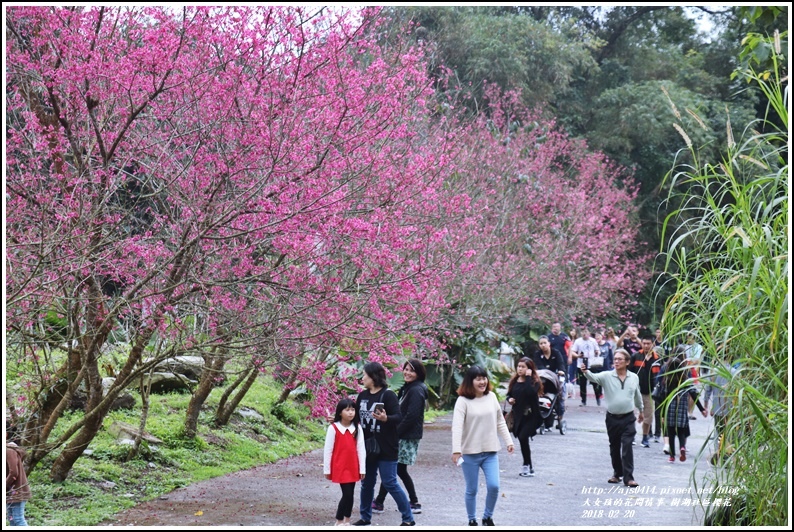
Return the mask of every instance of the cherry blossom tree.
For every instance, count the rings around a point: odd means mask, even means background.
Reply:
[[[506,317],[517,316],[540,323],[564,316],[574,321],[588,322],[609,317],[625,317],[649,276],[648,257],[637,251],[638,228],[633,203],[637,190],[625,172],[599,153],[590,151],[584,141],[571,138],[553,123],[524,107],[517,93],[500,94],[493,88],[489,94],[489,108],[464,126],[457,141],[460,148],[448,181],[450,188],[470,199],[468,224],[449,226],[448,249],[467,250],[472,259],[447,286],[447,300],[455,305],[458,323],[504,323]]]
[[[435,101],[421,49],[377,40],[378,9],[345,12],[301,7],[135,8],[17,6],[7,11],[7,233],[6,328],[9,353],[30,371],[17,406],[26,408],[25,436],[33,465],[57,450],[50,476],[62,481],[103,424],[114,398],[162,361],[179,354],[201,354],[206,368],[186,414],[185,435],[195,435],[198,413],[220,373],[232,365],[239,373],[227,380],[214,418],[224,424],[261,371],[283,379],[285,395],[300,385],[310,391],[312,412],[321,414],[343,388],[355,387],[354,376],[339,367],[364,359],[393,363],[409,349],[440,356],[439,331],[450,314],[498,322],[521,311],[537,318],[564,310],[577,316],[617,312],[644,280],[642,257],[633,257],[632,189],[614,189],[618,168],[520,107],[515,96],[495,97],[487,113],[470,122]],[[88,391],[84,417],[53,437],[54,427],[81,385]],[[115,382],[103,391],[101,369],[113,365]]]
[[[162,358],[189,352],[225,357],[231,353],[248,357],[257,372],[271,362],[354,338],[358,356],[385,357],[400,351],[401,333],[419,320],[430,319],[442,302],[436,268],[422,263],[422,250],[433,246],[436,238],[421,221],[442,211],[437,195],[442,155],[421,145],[414,122],[421,119],[429,91],[419,56],[408,50],[387,56],[360,29],[372,16],[367,10],[358,18],[302,8],[68,8],[16,7],[9,10],[8,87],[7,330],[10,350],[33,360],[40,374],[31,383],[27,434],[33,464],[63,445],[50,474],[61,481],[100,428],[114,397]],[[81,383],[89,390],[85,417],[51,442],[52,429]],[[126,347],[113,385],[103,395],[100,368],[112,338],[121,331]],[[55,367],[46,316],[63,321],[60,346],[67,351],[66,363]]]

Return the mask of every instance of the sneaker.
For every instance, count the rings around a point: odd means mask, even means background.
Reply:
[[[641,444],[643,447],[648,448],[650,447],[649,440],[647,437],[643,437]]]
[[[601,398],[599,397],[596,398],[597,406],[600,406],[601,404]]]
[[[686,460],[686,449],[683,447],[681,447],[680,450],[680,454],[679,458],[681,462],[687,461]]]
[[[660,441],[660,437],[659,435],[655,435],[654,438],[654,443],[659,443]]]
[[[416,525],[415,521],[412,521],[408,522],[402,522],[400,526],[416,526]]]
[[[366,521],[362,519],[360,519],[357,521],[352,523],[352,526],[367,526],[371,525],[371,521]]]
[[[672,455],[671,454],[668,458],[668,462],[670,463],[674,463],[675,461],[675,457]]]
[[[529,469],[530,469],[528,465],[523,465],[519,474],[519,476],[526,477],[530,476],[529,475]]]
[[[492,518],[488,517],[490,518],[483,518],[482,521],[482,525],[485,526],[495,526],[494,522],[493,522]]]
[[[410,503],[410,506],[413,514],[421,514],[422,512],[422,507],[420,503]]]
[[[534,477],[535,475],[535,473],[534,468],[530,467],[529,472],[529,477]]]
[[[379,514],[384,512],[384,507],[383,503],[380,503],[376,501],[373,501],[372,506],[372,513],[374,513]]]
[[[636,441],[634,440],[632,440],[632,446],[636,446]]]
[[[670,449],[669,444],[666,444],[663,448],[663,453],[668,455],[672,456],[671,453]]]
[[[472,519],[468,521],[468,526],[478,526],[478,523],[476,519]]]
[[[582,401],[584,402],[581,402],[579,406],[581,407],[585,407],[586,406],[586,402]]]

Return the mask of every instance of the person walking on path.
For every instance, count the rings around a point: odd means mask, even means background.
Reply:
[[[396,502],[402,518],[401,526],[414,526],[415,522],[408,497],[397,481],[398,440],[397,427],[401,420],[399,401],[395,393],[386,388],[386,375],[384,367],[379,362],[368,362],[363,369],[362,383],[365,389],[357,395],[356,408],[358,412],[368,451],[366,461],[366,472],[361,484],[360,503],[360,519],[352,525],[357,526],[366,526],[371,524],[373,495],[378,473],[380,473],[383,484]],[[377,443],[378,451],[371,454],[366,442],[373,438]]]
[[[560,352],[552,347],[547,336],[544,335],[539,337],[538,342],[539,349],[533,355],[533,361],[536,367],[536,370],[547,369],[564,378],[566,374],[566,365],[563,357]],[[566,394],[564,388],[558,392],[558,399],[555,403],[555,407],[558,420],[558,424],[562,422],[562,419],[565,412],[565,404]]]
[[[609,442],[613,474],[608,483],[619,483],[622,477],[624,484],[629,487],[635,487],[639,485],[633,477],[634,465],[632,442],[636,433],[635,420],[641,423],[643,419],[643,406],[638,376],[628,370],[630,355],[625,349],[618,349],[614,355],[614,367],[612,371],[595,374],[585,368],[584,374],[585,378],[602,386],[607,403],[606,426]],[[635,419],[635,409],[639,411],[639,417]]]
[[[540,413],[539,396],[543,394],[543,387],[533,361],[527,357],[523,357],[519,361],[516,368],[516,373],[508,384],[507,399],[508,403],[512,405],[515,418],[513,433],[519,442],[523,460],[522,468],[519,475],[523,477],[533,477],[535,473],[531,458],[530,439],[536,435],[538,427],[542,424],[542,418]]]
[[[651,397],[651,393],[655,385],[656,379],[661,369],[660,358],[653,350],[653,340],[650,336],[642,339],[641,344],[641,351],[633,354],[631,360],[630,371],[634,372],[638,376],[640,384],[640,392],[642,396],[643,404],[643,412],[644,420],[642,424],[643,435],[641,445],[646,448],[650,447],[650,442],[655,414],[654,409],[654,402]],[[660,428],[657,421],[656,432],[660,434]],[[658,435],[655,440],[658,442]]]
[[[337,405],[333,422],[328,428],[325,441],[323,467],[325,478],[341,485],[342,496],[337,507],[335,526],[349,526],[354,502],[354,494],[355,484],[364,478],[366,472],[365,463],[366,457],[363,433],[360,427],[355,401],[349,398],[344,398]]]
[[[7,471],[6,480],[6,504],[7,508],[6,515],[8,526],[28,526],[25,516],[25,507],[26,503],[31,497],[31,492],[26,474],[24,468],[25,451],[15,443],[9,441],[6,445],[6,467]]]
[[[687,365],[683,346],[679,346],[675,352],[674,357],[668,365],[667,371],[664,377],[666,386],[671,396],[668,404],[666,418],[666,430],[669,440],[670,451],[668,461],[671,463],[675,462],[675,439],[678,435],[680,447],[680,454],[679,458],[682,463],[686,460],[686,443],[690,433],[688,404],[690,399],[696,404],[705,419],[708,415],[707,411],[700,401],[696,389],[691,385],[687,383]]]
[[[583,370],[590,367],[592,361],[596,356],[600,357],[600,349],[595,339],[590,336],[589,328],[585,327],[581,329],[581,336],[575,340],[571,349],[571,357],[576,360],[578,371],[577,379],[579,384],[581,401],[580,406],[586,406],[587,396],[587,385],[588,381],[583,377]],[[599,385],[593,382],[593,388],[597,403],[600,407],[602,393]],[[603,361],[598,365],[603,369]]]
[[[642,349],[641,343],[638,337],[638,332],[636,326],[628,325],[617,341],[617,347],[625,349],[631,356]]]
[[[562,357],[564,367],[562,368],[564,377],[568,378],[568,366],[573,362],[569,355],[569,349],[572,343],[572,341],[570,337],[562,331],[562,325],[558,322],[552,323],[551,332],[545,336],[551,347],[552,351],[557,351]],[[569,382],[573,382],[573,380],[569,378]],[[539,365],[537,369],[541,369]]]
[[[454,409],[452,425],[452,462],[461,466],[466,483],[465,502],[469,526],[477,526],[476,515],[476,501],[479,479],[479,470],[482,469],[485,477],[487,491],[484,511],[482,517],[482,526],[494,526],[493,515],[499,492],[499,463],[497,451],[501,450],[497,435],[501,437],[506,444],[508,453],[513,453],[514,446],[498,400],[492,390],[486,370],[477,364],[468,369],[460,386],[457,391],[458,395]]]
[[[402,371],[405,383],[397,393],[402,419],[397,427],[398,443],[398,454],[397,475],[402,481],[408,495],[412,512],[419,515],[422,511],[422,507],[418,500],[413,480],[408,473],[407,466],[415,464],[420,441],[423,435],[424,415],[428,393],[428,389],[424,382],[426,377],[426,369],[420,359],[412,358],[403,365]],[[387,493],[382,481],[378,495],[373,503],[373,513],[380,513],[384,512],[384,504]]]

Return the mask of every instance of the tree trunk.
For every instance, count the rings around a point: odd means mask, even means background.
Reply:
[[[225,349],[221,354],[211,355],[205,358],[205,367],[201,374],[198,385],[190,400],[186,415],[185,424],[185,436],[188,438],[195,438],[197,431],[198,419],[201,409],[212,390],[215,377],[223,368],[228,358],[225,353]]]
[[[298,374],[296,367],[301,367],[304,357],[304,352],[301,352],[299,356],[292,362],[292,369],[290,369],[290,374],[288,378],[285,382],[281,393],[278,399],[274,405],[275,406],[285,402],[294,388],[294,384]]]
[[[253,360],[250,360],[243,371],[241,371],[236,380],[230,385],[226,389],[223,393],[216,408],[215,420],[216,425],[221,413],[225,408],[227,402],[232,393],[244,382],[250,371],[254,366]]]
[[[142,410],[138,433],[130,450],[125,460],[130,461],[138,455],[140,444],[143,438],[144,433],[149,411],[149,401],[152,369],[148,373],[148,380],[146,373],[141,373],[140,383],[140,387],[142,403]]]
[[[80,373],[81,365],[81,358],[80,350],[73,348],[70,343],[66,362],[57,371],[53,379],[56,384],[39,394],[39,407],[28,417],[21,435],[21,445],[27,449],[35,450],[28,455],[28,464],[35,464],[48,453],[44,449],[49,434],[70,401],[73,392],[78,386],[84,375]]]
[[[108,392],[84,418],[76,436],[67,442],[66,439],[72,437],[69,431],[59,440],[66,443],[66,447],[55,460],[51,469],[50,478],[55,482],[61,482],[65,480],[74,464],[96,435],[101,428],[104,420],[113,402],[124,389],[141,357],[145,346],[153,333],[153,329],[148,329],[139,336],[124,366],[118,374],[116,382]],[[89,403],[93,404],[92,398],[89,398]],[[100,398],[102,394],[100,382]],[[94,343],[97,347],[102,344]]]
[[[230,417],[255,381],[259,374],[259,368],[255,365],[250,371],[245,381],[238,392],[232,399],[223,409],[219,409],[216,414],[215,421],[216,425],[221,426],[228,424]]]

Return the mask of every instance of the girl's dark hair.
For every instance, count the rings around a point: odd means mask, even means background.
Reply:
[[[355,416],[352,422],[354,428],[353,435],[354,439],[357,439],[357,433],[359,425],[359,413],[356,407],[356,401],[351,398],[343,398],[337,404],[335,413],[334,418],[334,422],[338,422],[341,421],[341,415],[342,411],[352,406],[356,411]]]
[[[363,370],[373,381],[376,388],[385,388],[387,385],[385,368],[378,362],[369,362],[364,365]]]
[[[457,395],[470,399],[476,398],[476,392],[473,384],[476,377],[484,376],[489,379],[488,384],[483,395],[487,395],[492,389],[492,385],[487,372],[482,366],[474,365],[469,368],[465,374],[463,381],[457,390]]]
[[[674,350],[671,358],[668,363],[665,371],[664,378],[667,390],[671,392],[679,386],[681,382],[689,378],[689,373],[685,359],[686,350],[686,346],[679,344]]]
[[[538,395],[544,395],[543,386],[536,369],[534,361],[528,357],[522,357],[517,363],[524,363],[530,371],[528,376],[531,383],[537,385],[538,389]],[[518,381],[518,374],[516,373],[511,379],[508,386],[508,396],[512,393],[513,384]]]
[[[420,359],[414,358],[410,358],[403,366],[403,370],[406,366],[410,366],[417,375],[417,381],[424,382],[426,378],[426,370],[423,364]]]

